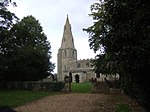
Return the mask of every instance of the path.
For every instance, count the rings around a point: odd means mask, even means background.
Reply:
[[[89,94],[75,93],[71,93],[69,94],[60,94],[52,96],[49,96],[39,100],[25,105],[20,107],[16,108],[17,112],[115,112],[114,107],[114,102],[111,97],[110,95],[98,94]]]

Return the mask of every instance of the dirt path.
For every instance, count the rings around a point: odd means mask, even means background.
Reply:
[[[111,95],[97,94],[87,94],[75,93],[71,93],[69,94],[60,94],[52,96],[49,96],[34,102],[27,104],[23,106],[21,106],[15,109],[18,112],[115,112],[115,107],[114,107],[117,102],[113,100]],[[135,112],[138,112],[136,109]],[[142,112],[141,109],[140,112]]]

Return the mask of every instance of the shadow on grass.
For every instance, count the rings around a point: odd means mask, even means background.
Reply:
[[[16,90],[0,90],[0,107],[6,106],[11,107],[15,107],[25,104],[25,103],[32,102],[32,101],[40,99],[50,95],[54,95],[55,93],[50,92],[36,91],[32,91]]]

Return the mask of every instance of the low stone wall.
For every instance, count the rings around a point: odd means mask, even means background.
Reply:
[[[105,83],[107,82],[96,82],[92,83],[92,92],[95,93],[110,93],[109,86]]]
[[[110,88],[110,94],[113,94],[111,95],[116,94],[114,95],[119,94],[123,94],[123,93],[122,89]]]
[[[3,88],[8,89],[13,89],[26,90],[30,90],[45,91],[61,91],[64,87],[65,83],[63,82],[39,82],[32,81],[28,82],[6,82],[3,84]]]
[[[123,93],[122,89],[118,88],[115,87],[120,87],[118,85],[116,86],[115,82],[111,82],[111,88],[110,85],[109,85],[105,82],[93,82],[92,85],[92,92],[95,93],[101,93],[114,94],[122,94]]]

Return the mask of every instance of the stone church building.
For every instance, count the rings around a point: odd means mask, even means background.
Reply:
[[[57,58],[58,72],[57,77],[58,81],[64,81],[64,77],[67,76],[69,76],[69,73],[72,77],[72,82],[82,83],[83,82],[88,82],[90,78],[95,78],[95,73],[91,67],[90,64],[90,59],[86,59],[80,60],[77,59],[77,50],[75,48],[73,34],[72,36],[71,23],[70,25],[68,15],[66,21],[66,22],[64,26],[63,38],[62,39],[61,46],[58,51]]]

